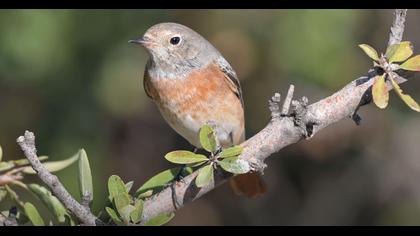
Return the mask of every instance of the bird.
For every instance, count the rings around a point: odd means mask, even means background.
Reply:
[[[202,148],[199,137],[200,128],[207,123],[212,126],[218,141],[221,146],[225,148],[242,143],[245,139],[245,129],[244,104],[240,82],[233,68],[215,47],[201,35],[185,25],[169,22],[156,24],[147,29],[141,37],[129,41],[129,43],[139,44],[144,47],[149,55],[145,68],[143,79],[143,86],[146,94],[157,106],[165,121],[181,136],[198,149]],[[266,192],[266,186],[260,174],[255,172],[249,172],[244,174],[236,175],[230,179],[230,185],[236,194],[254,198],[259,196]]]

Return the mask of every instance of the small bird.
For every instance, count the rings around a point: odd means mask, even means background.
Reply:
[[[217,49],[203,37],[191,29],[183,25],[175,23],[160,23],[149,28],[142,37],[128,42],[142,45],[150,55],[145,68],[143,83],[146,94],[155,102],[162,116],[171,127],[191,144],[197,148],[202,148],[199,139],[199,131],[203,125],[208,124],[212,126],[221,146],[226,147],[239,144],[245,140],[244,105],[240,83],[234,70]],[[230,183],[235,193],[251,197],[259,196],[266,191],[265,184],[258,173],[252,172],[232,177]]]

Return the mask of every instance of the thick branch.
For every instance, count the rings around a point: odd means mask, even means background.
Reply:
[[[69,210],[85,225],[96,225],[97,218],[88,210],[83,206],[76,201],[67,191],[55,175],[51,174],[44,166],[39,160],[36,153],[35,141],[35,137],[33,133],[26,130],[24,136],[20,136],[17,140],[17,142],[20,146],[26,157],[29,161],[32,167],[37,173],[40,179],[51,189],[54,194],[65,206]]]
[[[372,69],[368,74],[353,81],[337,92],[330,96],[311,105],[307,106],[307,100],[304,96],[301,101],[292,101],[293,110],[291,116],[286,116],[280,113],[279,103],[281,95],[277,94],[270,100],[270,110],[272,114],[272,119],[266,127],[254,136],[247,140],[240,145],[245,149],[240,157],[249,161],[255,171],[261,171],[265,168],[264,160],[272,154],[277,152],[287,146],[295,143],[303,139],[311,137],[324,128],[347,117],[352,117],[357,109],[361,106],[361,102],[369,92],[373,82],[372,78],[376,75]],[[198,173],[197,171],[179,181],[173,183],[173,185],[154,195],[145,201],[143,213],[143,222],[162,213],[167,213],[175,211],[184,205],[202,196],[224,182],[233,175],[223,172],[219,170],[216,174],[215,172],[215,180],[208,185],[202,188],[197,188],[194,183],[195,178]],[[405,23],[406,10],[397,9],[391,29],[389,44],[397,43],[401,41]],[[290,106],[289,95],[285,99],[282,113]],[[407,80],[401,78],[396,81],[401,84]],[[288,92],[293,95],[293,86]]]

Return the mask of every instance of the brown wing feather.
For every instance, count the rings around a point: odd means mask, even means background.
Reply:
[[[146,94],[149,98],[154,99],[152,95],[153,93],[151,87],[150,80],[150,76],[147,69],[146,69],[144,73],[143,82],[143,84],[144,90]]]
[[[242,94],[241,86],[238,78],[235,72],[227,62],[217,63],[220,68],[223,72],[225,76],[226,81],[231,89],[241,101],[242,107],[244,107],[244,104]]]

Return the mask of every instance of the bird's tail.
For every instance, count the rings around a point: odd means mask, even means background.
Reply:
[[[267,191],[265,182],[264,181],[259,173],[254,172],[250,172],[248,173],[242,174],[235,176],[230,179],[230,183],[231,187],[235,193],[239,195],[243,195],[251,198],[255,198],[263,194]]]
[[[263,194],[267,191],[266,185],[262,177],[259,173],[255,172],[248,172],[248,173],[237,175],[231,178],[230,181],[230,185],[234,192],[239,195],[243,195],[251,198],[255,198]],[[243,142],[245,139],[245,132],[243,131],[240,142],[239,143]]]

